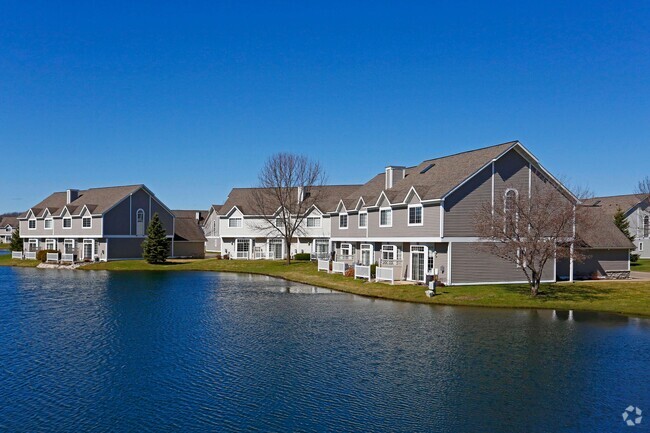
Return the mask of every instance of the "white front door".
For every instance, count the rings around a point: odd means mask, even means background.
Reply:
[[[145,230],[145,214],[143,209],[139,209],[136,213],[136,235],[139,236],[144,236]]]
[[[91,260],[93,259],[94,247],[94,241],[92,240],[84,240],[83,243],[83,259],[86,260]]]
[[[284,241],[281,239],[269,239],[269,258],[278,260],[283,259],[283,245]]]
[[[361,264],[365,266],[368,266],[372,264],[373,258],[373,245],[369,244],[361,244],[360,248],[361,256]]]
[[[427,247],[425,246],[415,245],[411,247],[411,280],[421,282],[425,281],[425,276],[427,265]]]

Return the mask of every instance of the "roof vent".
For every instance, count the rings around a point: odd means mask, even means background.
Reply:
[[[420,174],[424,174],[428,171],[433,167],[436,165],[433,163],[432,163],[428,165],[423,169],[421,170]]]

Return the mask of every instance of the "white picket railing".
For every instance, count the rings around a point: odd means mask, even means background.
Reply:
[[[46,256],[46,261],[51,262],[58,262],[59,258],[59,253],[47,253]]]
[[[347,268],[347,264],[343,262],[339,262],[335,261],[333,262],[332,263],[332,273],[339,273],[344,274]]]
[[[23,259],[23,255],[22,251],[12,251],[12,259]]]
[[[394,284],[394,275],[393,268],[389,268],[377,267],[376,270],[376,280],[379,281],[390,281],[391,284]]]
[[[353,261],[355,257],[354,255],[349,255],[337,254],[336,257],[337,260],[346,261]]]
[[[320,260],[319,258],[318,263],[318,271],[324,271],[329,272],[329,261],[327,260]]]
[[[371,267],[369,266],[355,265],[355,273],[354,278],[365,278],[369,280],[370,280],[371,276]]]
[[[25,252],[24,254],[24,258],[26,259],[30,259],[35,260],[36,258],[36,252]]]
[[[74,254],[62,254],[61,258],[61,262],[66,262],[73,263],[74,261]]]

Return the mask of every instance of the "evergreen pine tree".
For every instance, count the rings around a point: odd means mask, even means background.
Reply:
[[[614,220],[615,224],[623,233],[626,237],[632,241],[634,240],[634,236],[630,234],[629,227],[629,222],[626,218],[622,210],[619,206],[614,216]]]
[[[23,251],[23,240],[24,239],[20,238],[20,235],[18,227],[12,234],[12,236],[10,242],[10,250],[13,251]]]
[[[155,213],[147,229],[147,239],[142,243],[143,253],[143,257],[149,264],[157,264],[164,263],[169,255],[170,246],[169,241],[166,236],[166,232],[161,222],[157,213]]]

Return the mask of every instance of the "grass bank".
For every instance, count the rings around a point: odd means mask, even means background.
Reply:
[[[11,258],[11,254],[2,254],[0,257],[0,266],[28,267],[36,267],[40,262],[33,260],[16,260]]]
[[[495,285],[448,287],[440,288],[438,297],[430,298],[426,297],[423,286],[398,285],[394,286],[386,284],[365,282],[342,276],[317,272],[316,265],[312,263],[296,262],[289,265],[276,261],[206,260],[176,260],[164,265],[152,265],[140,260],[90,264],[79,269],[88,270],[135,271],[216,271],[260,274],[283,278],[288,280],[360,295],[393,300],[432,304],[493,307],[530,308],[595,311],[635,315],[650,316],[650,282],[630,281],[592,282],[563,283],[543,285],[541,295],[534,299],[529,296],[529,288],[525,285]]]
[[[10,248],[10,244],[6,243],[0,243],[0,250],[8,250]]]
[[[631,263],[631,267],[629,268],[633,271],[648,272],[650,272],[650,259],[640,259],[635,263]]]

